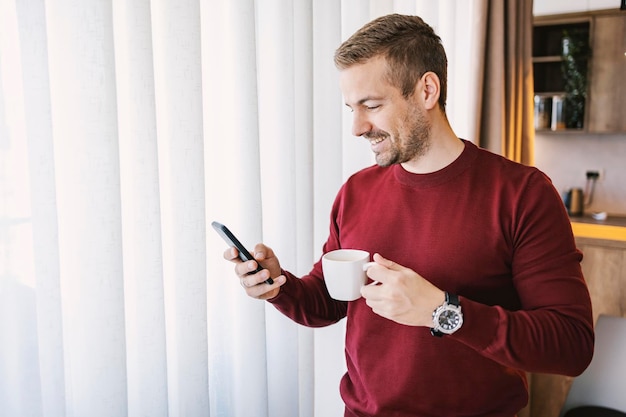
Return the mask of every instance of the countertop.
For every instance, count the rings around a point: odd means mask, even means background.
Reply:
[[[573,232],[576,237],[603,239],[609,240],[626,241],[626,216],[613,216],[609,215],[606,220],[594,220],[591,216],[570,217]]]

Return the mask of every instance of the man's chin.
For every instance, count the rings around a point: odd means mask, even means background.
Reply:
[[[388,167],[396,163],[398,163],[394,160],[390,160],[389,158],[385,158],[379,154],[376,154],[375,157],[376,164],[381,167]]]

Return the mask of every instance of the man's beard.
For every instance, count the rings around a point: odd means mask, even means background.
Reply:
[[[383,138],[389,141],[388,148],[385,152],[375,154],[376,163],[380,166],[384,167],[407,162],[420,157],[424,155],[430,145],[430,139],[431,127],[421,111],[416,109],[412,114],[403,121],[405,126],[407,126],[408,136],[401,136],[398,132],[394,136],[394,141],[391,140],[392,135],[384,131],[378,131],[370,132],[364,136],[368,139]]]

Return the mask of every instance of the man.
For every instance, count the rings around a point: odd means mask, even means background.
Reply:
[[[256,261],[238,262],[236,249],[228,249],[223,256],[237,264],[234,268],[249,296],[267,300],[294,321],[309,326],[327,326],[347,316],[346,352],[347,372],[339,385],[347,416],[513,416],[528,403],[526,371],[578,375],[591,361],[594,340],[590,298],[580,269],[581,253],[576,249],[569,221],[559,196],[547,177],[535,168],[523,166],[481,149],[455,135],[445,115],[447,59],[439,36],[417,16],[390,15],[371,21],[340,46],[335,55],[343,98],[353,114],[353,134],[368,140],[378,163],[353,175],[341,188],[332,208],[330,230],[323,253],[343,247],[370,251],[376,264],[368,270],[368,276],[379,284],[362,287],[362,298],[351,302],[334,301],[327,292],[320,262],[316,263],[309,274],[299,279],[282,269],[272,249],[260,243],[254,248],[255,257],[266,269],[253,275],[245,275],[256,268]],[[263,282],[270,277],[275,278],[272,286]]]

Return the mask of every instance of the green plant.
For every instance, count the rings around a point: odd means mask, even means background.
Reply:
[[[562,73],[564,81],[565,96],[563,108],[566,128],[583,128],[585,104],[587,92],[587,69],[590,50],[588,42],[588,32],[579,30],[569,31],[563,31],[562,46]]]

